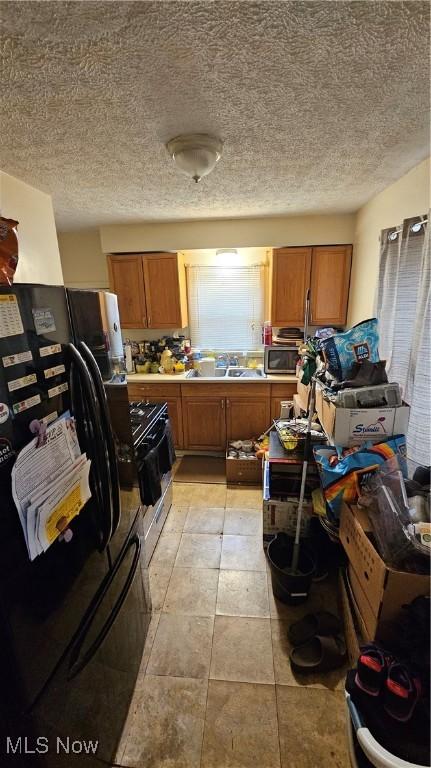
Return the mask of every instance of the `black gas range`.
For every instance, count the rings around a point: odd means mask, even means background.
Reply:
[[[118,462],[121,488],[128,489],[135,487],[139,500],[144,520],[145,552],[144,559],[148,565],[172,502],[172,475],[171,470],[176,458],[173,443],[167,404],[142,401],[133,401],[129,403],[127,385],[121,385],[105,386],[107,393],[112,422],[118,445]]]

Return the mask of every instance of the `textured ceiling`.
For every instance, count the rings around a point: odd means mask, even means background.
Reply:
[[[58,226],[63,229],[117,222],[353,211],[429,154],[429,85],[428,80],[429,4],[420,2],[334,1],[314,2],[243,2],[217,0],[206,2],[0,2],[3,26],[1,46],[1,167],[7,172],[52,193]],[[186,131],[215,133],[225,141],[223,157],[213,173],[197,185],[176,171],[163,145],[169,138]]]

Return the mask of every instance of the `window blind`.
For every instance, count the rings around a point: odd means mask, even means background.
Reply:
[[[187,272],[190,336],[194,347],[217,351],[242,351],[259,349],[261,345],[261,329],[264,311],[264,268],[261,264],[254,266],[188,266]]]

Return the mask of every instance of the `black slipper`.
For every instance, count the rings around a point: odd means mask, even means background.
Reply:
[[[291,624],[288,631],[289,640],[292,645],[299,645],[305,643],[316,635],[322,636],[335,635],[340,634],[342,627],[339,618],[333,614],[327,611],[320,611],[305,615],[302,619]]]
[[[347,656],[344,640],[340,635],[335,636],[316,636],[312,638],[305,643],[293,649],[290,654],[291,665],[293,670],[300,673],[329,672],[342,666],[346,660]]]

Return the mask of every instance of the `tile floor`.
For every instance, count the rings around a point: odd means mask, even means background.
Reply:
[[[174,502],[150,566],[153,617],[135,693],[117,758],[119,764],[135,768],[345,768],[349,766],[345,729],[343,685],[346,670],[303,678],[293,674],[289,662],[288,624],[305,613],[322,607],[337,612],[336,584],[327,581],[315,586],[306,605],[293,608],[280,604],[272,597],[269,570],[262,548],[261,513],[261,491],[213,485],[174,483]]]

